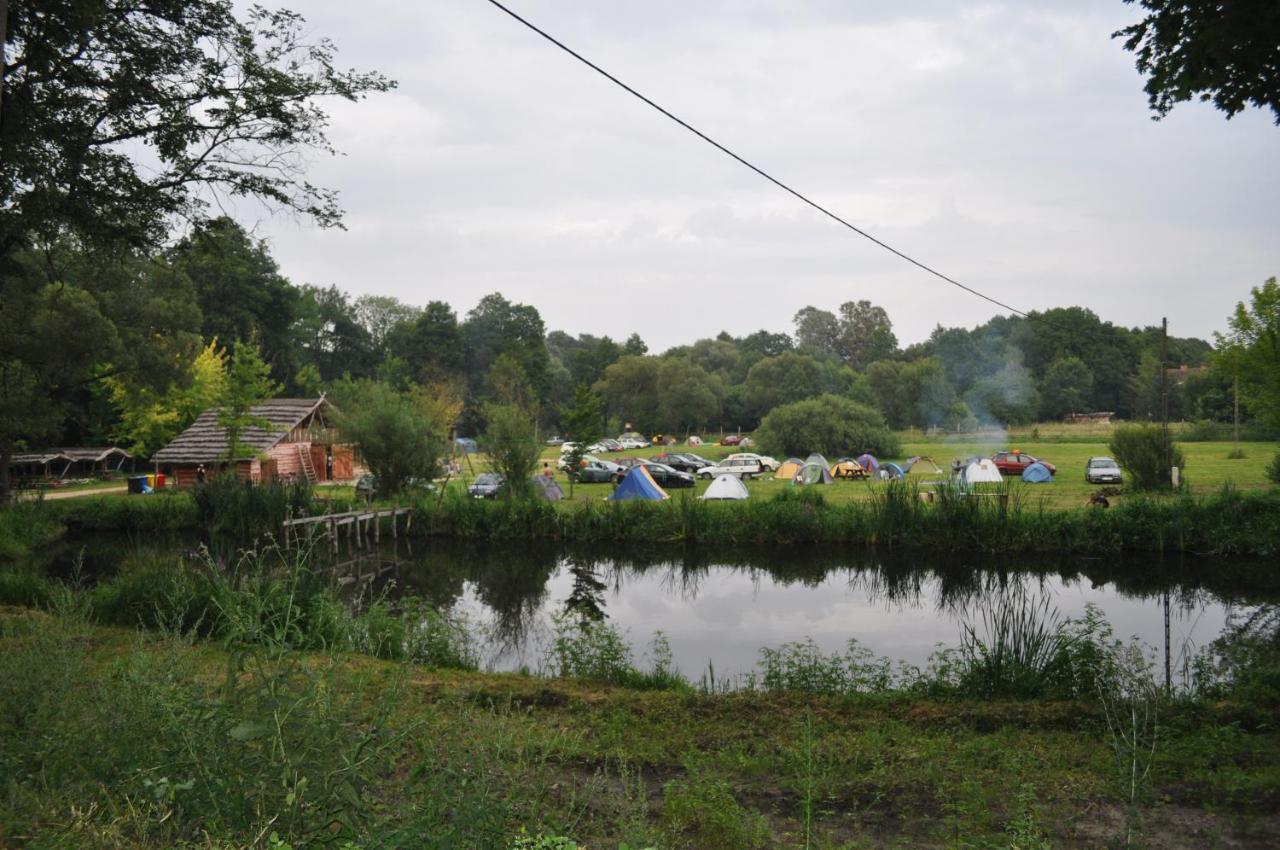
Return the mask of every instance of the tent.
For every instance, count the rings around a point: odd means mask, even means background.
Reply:
[[[1037,461],[1026,468],[1022,474],[1022,480],[1031,483],[1053,483],[1053,476],[1049,469],[1042,463]]]
[[[556,501],[563,500],[565,497],[563,490],[555,479],[548,475],[540,474],[533,476],[532,480],[535,494],[540,498],[550,501]]]
[[[867,474],[866,470],[854,460],[846,457],[842,457],[830,468],[830,472],[834,479],[854,479],[865,478]]]
[[[644,465],[637,465],[630,470],[608,499],[617,501],[637,499],[648,500],[664,500],[669,498],[668,494],[658,485]]]
[[[791,481],[793,485],[799,486],[815,484],[833,484],[834,480],[825,464],[816,462],[806,462],[795,474]]]
[[[733,475],[720,475],[714,479],[701,498],[705,500],[745,500],[750,496],[746,487],[738,477]]]
[[[856,458],[857,463],[865,470],[871,474],[876,474],[879,469],[879,463],[877,459],[869,454],[863,454]]]
[[[476,440],[472,438],[457,437],[454,441],[456,449],[466,454],[474,454],[478,452],[478,445]]]
[[[925,456],[915,456],[908,459],[902,467],[905,474],[910,474],[912,470],[917,464],[926,463],[937,475],[946,475],[944,471],[931,457]]]
[[[884,480],[899,480],[905,478],[905,470],[897,464],[892,462],[885,462],[880,465],[878,473],[878,477]]]
[[[790,457],[781,464],[773,477],[780,480],[791,480],[806,462],[794,457]]]
[[[999,469],[995,466],[994,462],[987,458],[983,458],[970,464],[965,468],[964,477],[965,484],[970,485],[981,483],[1000,483],[1002,479]]]
[[[809,455],[805,462],[806,464],[811,463],[817,463],[821,465],[825,468],[829,468],[831,465],[821,453],[814,453]]]
[[[687,445],[695,447],[701,446],[703,443],[702,438],[696,435],[691,435],[687,441]]]

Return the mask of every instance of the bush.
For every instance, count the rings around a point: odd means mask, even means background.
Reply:
[[[855,456],[864,452],[879,456],[898,456],[901,452],[901,444],[887,426],[882,415],[871,407],[835,395],[824,395],[819,397],[776,407],[765,417],[756,433],[756,438],[764,450],[779,456],[805,456],[815,451],[831,457]]]
[[[1280,451],[1273,458],[1266,468],[1266,475],[1269,480],[1275,484],[1280,485]]]
[[[504,484],[500,492],[504,498],[522,498],[531,495],[532,489],[530,480],[537,470],[542,448],[537,438],[536,425],[532,416],[522,407],[513,404],[489,405],[486,409],[488,424],[482,439],[482,448],[489,455],[494,469],[502,475]]]
[[[197,521],[213,535],[225,535],[241,541],[247,541],[261,534],[278,530],[290,514],[303,514],[310,508],[312,497],[311,487],[305,480],[292,484],[277,483],[257,484],[228,475],[222,475],[192,489]]]
[[[351,385],[342,399],[341,412],[336,415],[337,423],[345,439],[357,445],[361,458],[374,475],[380,495],[386,496],[398,493],[415,478],[430,479],[437,475],[440,457],[444,454],[447,424],[433,421],[433,412],[413,394],[401,394],[385,384],[366,381]]]
[[[1129,477],[1129,482],[1135,489],[1142,490],[1164,489],[1172,487],[1170,467],[1175,466],[1185,473],[1185,458],[1180,447],[1173,443],[1159,425],[1126,425],[1114,429],[1109,445],[1110,451]]]

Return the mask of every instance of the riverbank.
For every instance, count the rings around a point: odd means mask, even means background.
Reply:
[[[919,486],[911,482],[881,486],[874,497],[863,501],[829,501],[822,491],[789,489],[772,496],[739,502],[706,502],[681,492],[664,502],[609,502],[596,496],[558,503],[470,499],[459,488],[417,500],[411,533],[420,537],[642,544],[673,542],[721,545],[824,543],[955,552],[1113,554],[1132,552],[1268,557],[1280,552],[1280,490],[1239,492],[1228,488],[1209,496],[1129,496],[1112,508],[1047,509],[1024,502],[1016,493],[971,496],[944,488],[931,503],[922,499]],[[139,533],[205,529],[190,494],[174,492],[152,497],[104,497],[12,506],[0,511],[0,555],[12,557],[35,548],[65,530],[80,534],[104,532]],[[271,518],[256,515],[236,519],[231,525],[269,534],[280,531]],[[316,502],[312,511],[345,510],[350,501]]]
[[[583,680],[434,670],[349,655],[301,655],[280,645],[228,644],[232,652],[177,636],[92,626],[76,614],[0,609],[0,771],[8,777],[0,831],[18,846],[155,847],[308,846],[322,835],[350,847],[568,847],[572,844],[517,844],[521,834],[567,836],[588,848],[999,847],[1203,846],[1270,847],[1280,838],[1280,735],[1269,721],[1275,708],[1227,699],[1161,701],[1148,774],[1143,748],[1128,750],[1108,728],[1106,704],[1097,700],[980,700],[869,692],[827,696],[787,689],[709,695],[693,689],[640,691]],[[1136,757],[1144,777],[1131,794],[1128,759]]]

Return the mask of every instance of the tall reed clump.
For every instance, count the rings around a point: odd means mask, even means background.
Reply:
[[[52,515],[72,532],[128,532],[151,533],[194,529],[198,527],[198,518],[194,501],[187,492],[168,491],[145,496],[122,496],[114,495],[66,499],[46,503]]]
[[[308,482],[254,484],[228,475],[217,477],[192,489],[197,522],[213,534],[241,540],[249,540],[261,534],[279,529],[288,516],[303,514],[309,510],[312,502],[312,489]]]
[[[57,517],[42,501],[24,502],[0,506],[0,559],[14,559],[22,557],[56,537],[63,528]]]

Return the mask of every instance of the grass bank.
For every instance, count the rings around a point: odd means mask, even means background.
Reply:
[[[433,536],[511,540],[544,538],[569,541],[639,543],[678,541],[715,544],[836,543],[958,551],[1083,553],[1160,552],[1266,556],[1280,551],[1280,491],[1242,493],[1228,489],[1212,496],[1164,498],[1130,497],[1113,509],[1050,510],[1026,504],[1013,493],[1006,501],[995,497],[974,498],[944,490],[934,503],[923,502],[916,487],[910,484],[882,487],[874,498],[855,502],[831,502],[818,489],[785,491],[771,498],[732,502],[705,502],[683,493],[661,503],[591,500],[566,504],[473,500],[452,492],[443,500],[419,503],[414,532]]]
[[[0,608],[0,833],[11,846],[101,848],[239,847],[444,848],[812,848],[1271,847],[1280,837],[1280,735],[1271,722],[1275,706],[1243,701],[1229,689],[1211,699],[1163,699],[1151,689],[1115,689],[1105,698],[1023,700],[939,698],[884,688],[864,659],[824,659],[788,649],[767,664],[772,678],[755,689],[713,695],[688,687],[642,691],[605,684],[584,666],[575,677],[543,678],[436,670],[357,656],[297,653],[271,629],[255,641],[233,631],[219,647],[185,637],[96,626],[65,604],[50,614]]]

